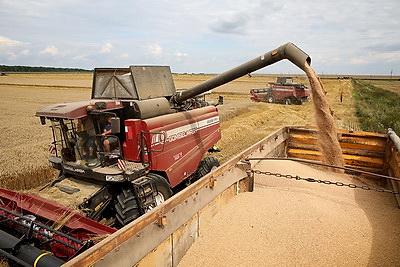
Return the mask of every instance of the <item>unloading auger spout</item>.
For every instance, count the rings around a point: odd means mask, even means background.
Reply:
[[[236,67],[230,70],[224,72],[191,88],[187,90],[178,93],[173,96],[173,102],[180,103],[188,99],[205,92],[224,84],[255,71],[284,59],[287,59],[304,71],[305,71],[305,64],[311,64],[311,58],[302,50],[292,43],[288,42],[274,50],[268,52]]]

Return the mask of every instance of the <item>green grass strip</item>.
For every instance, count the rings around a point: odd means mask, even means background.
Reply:
[[[387,129],[391,128],[398,134],[400,134],[400,96],[394,92],[377,87],[365,80],[358,80],[354,79],[352,80],[354,88],[353,93],[356,110],[356,116],[358,117],[361,129],[365,131],[380,133],[387,133]]]

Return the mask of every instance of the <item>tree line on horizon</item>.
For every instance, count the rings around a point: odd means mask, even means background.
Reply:
[[[92,70],[89,70],[77,68],[60,68],[52,67],[32,66],[16,66],[0,65],[0,72],[50,72],[92,72]]]

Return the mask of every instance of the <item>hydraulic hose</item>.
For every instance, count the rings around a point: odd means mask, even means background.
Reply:
[[[11,255],[10,259],[11,258],[18,258],[21,262],[18,263],[27,266],[48,267],[52,267],[61,266],[64,262],[50,254],[35,247],[30,245],[24,244],[20,244],[20,240],[4,231],[0,230],[0,249],[2,249],[2,254],[6,256]],[[13,250],[13,253],[8,252]]]

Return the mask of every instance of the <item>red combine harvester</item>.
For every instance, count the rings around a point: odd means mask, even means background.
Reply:
[[[50,146],[49,164],[60,172],[58,178],[40,190],[55,187],[63,192],[65,198],[77,199],[79,191],[90,192],[82,198],[76,210],[68,209],[50,200],[22,193],[0,190],[2,228],[6,239],[13,240],[2,246],[9,248],[1,250],[7,257],[30,264],[40,262],[39,266],[56,266],[56,263],[44,264],[44,258],[67,261],[92,245],[99,236],[107,235],[126,225],[164,201],[183,188],[220,165],[218,160],[211,156],[204,157],[205,152],[219,152],[215,144],[221,139],[221,133],[217,105],[223,103],[207,103],[198,96],[212,89],[283,59],[288,59],[302,69],[312,60],[306,54],[290,42],[233,69],[227,71],[182,92],[176,91],[169,66],[131,66],[127,68],[96,68],[93,77],[92,95],[90,100],[49,105],[35,112],[43,125],[49,122],[54,140]],[[32,254],[29,248],[33,243],[38,251]],[[41,254],[42,250],[51,251],[53,255]],[[28,260],[19,254],[29,254]],[[60,253],[60,248],[66,252]],[[92,191],[81,190],[88,188]]]
[[[278,77],[276,83],[268,83],[266,88],[258,89],[254,89],[250,90],[251,95],[252,95],[251,99],[254,101],[259,102],[259,101],[271,103],[283,103],[287,105],[296,104],[300,105],[304,102],[307,102],[310,94],[309,89],[302,83],[293,83],[293,77]]]
[[[133,66],[129,68],[95,69],[91,100],[51,105],[38,110],[36,115],[40,117],[42,123],[50,122],[54,138],[53,147],[55,155],[48,158],[52,167],[61,171],[57,182],[73,176],[76,181],[85,180],[100,185],[100,189],[83,201],[79,208],[88,218],[98,221],[102,221],[116,227],[124,226],[172,195],[172,190],[183,181],[189,183],[199,178],[220,164],[215,157],[202,158],[205,152],[214,151],[213,147],[221,137],[217,108],[213,105],[202,107],[205,103],[190,99],[178,101],[170,69],[164,66]]]

